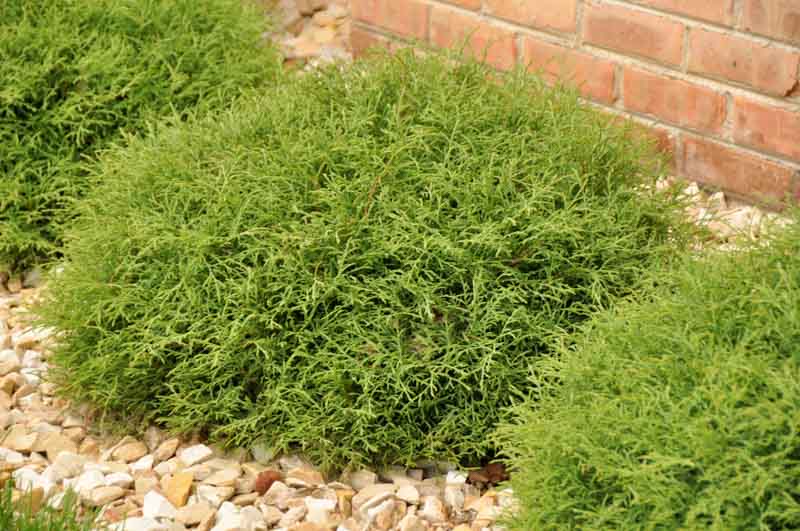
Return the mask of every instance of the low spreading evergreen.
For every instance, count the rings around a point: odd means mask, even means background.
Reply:
[[[9,268],[20,270],[58,253],[64,222],[71,217],[71,204],[85,192],[88,182],[85,164],[112,142],[122,141],[123,135],[144,132],[148,124],[168,116],[179,120],[195,110],[225,105],[247,87],[258,85],[274,77],[280,68],[276,54],[264,49],[261,35],[264,30],[264,16],[242,0],[5,0],[0,3],[0,237],[0,272]]]
[[[442,458],[474,462],[496,451],[489,435],[507,407],[529,394],[528,364],[551,353],[554,339],[615,299],[629,295],[647,267],[666,260],[681,246],[685,232],[675,221],[678,203],[671,193],[645,188],[659,175],[653,153],[631,131],[618,128],[565,90],[550,90],[522,72],[500,79],[481,65],[404,53],[298,76],[217,116],[165,130],[105,155],[95,177],[98,184],[80,206],[80,218],[68,235],[65,270],[49,285],[49,301],[39,310],[64,336],[56,353],[57,377],[69,396],[90,401],[108,412],[154,420],[180,432],[200,429],[236,445],[258,441],[278,450],[299,449],[322,466],[337,467],[365,461],[409,463],[421,458]]]
[[[720,530],[795,529],[800,527],[800,305],[800,229],[797,224],[765,247],[691,260],[669,275],[658,275],[655,284],[639,301],[622,305],[594,319],[575,340],[575,348],[563,351],[559,359],[542,363],[535,372],[541,394],[536,402],[518,408],[517,421],[501,430],[505,448],[514,465],[513,485],[523,507],[509,529],[715,529]]]

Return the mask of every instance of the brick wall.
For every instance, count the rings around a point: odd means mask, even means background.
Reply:
[[[517,64],[538,70],[551,80],[561,78],[577,84],[586,99],[612,112],[620,113],[651,126],[661,144],[674,154],[675,173],[724,189],[732,194],[757,200],[800,196],[800,0],[349,0],[354,20],[350,41],[357,54],[372,46],[392,47],[404,41],[420,40],[442,47],[463,43],[468,36],[468,47],[498,69],[507,69]]]

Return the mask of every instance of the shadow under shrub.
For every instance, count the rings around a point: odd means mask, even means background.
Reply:
[[[646,266],[666,259],[680,243],[682,231],[672,225],[677,203],[671,195],[634,189],[654,179],[650,150],[591,110],[580,106],[573,92],[545,90],[535,79],[516,73],[499,85],[480,64],[450,65],[444,57],[420,59],[404,53],[298,77],[217,117],[165,131],[105,156],[97,177],[101,184],[87,198],[66,247],[67,269],[50,286],[50,302],[40,311],[65,335],[56,357],[65,391],[114,412],[145,416],[180,431],[201,428],[238,445],[260,440],[277,449],[299,448],[326,467],[368,461],[412,462],[416,458],[478,459],[494,451],[488,436],[506,407],[528,393],[528,363],[550,352],[552,338],[618,297],[628,294]]]
[[[258,85],[275,76],[279,69],[278,56],[260,45],[265,18],[240,0],[3,0],[0,5],[0,197],[0,267],[24,268],[57,252],[64,222],[70,217],[70,204],[86,190],[87,180],[84,164],[98,152],[127,133],[143,132],[150,122],[168,116],[182,118],[197,108],[220,106],[236,97],[243,88]]]
[[[515,423],[501,427],[501,438],[514,466],[513,486],[523,508],[509,529],[792,529],[800,527],[800,434],[800,228],[796,225],[766,247],[689,261],[675,272],[657,279],[657,285],[637,302],[626,303],[592,320],[576,341],[576,347],[542,363],[535,373],[542,393],[537,402],[519,407]]]

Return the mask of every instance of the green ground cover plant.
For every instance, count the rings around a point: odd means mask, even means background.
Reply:
[[[87,189],[86,163],[112,142],[122,141],[124,135],[144,132],[153,122],[166,117],[181,119],[198,109],[224,106],[244,89],[270,81],[280,69],[277,55],[261,45],[265,17],[246,2],[231,0],[3,0],[0,4],[0,216],[0,269],[24,269],[43,259],[51,258],[58,252],[64,223],[71,215],[71,204]]]
[[[218,116],[167,130],[106,155],[96,175],[99,184],[79,207],[81,215],[68,236],[65,271],[49,285],[49,302],[38,311],[64,335],[55,358],[63,388],[70,396],[91,401],[105,410],[152,419],[180,432],[203,427],[213,436],[242,446],[259,441],[277,450],[299,449],[325,467],[339,467],[367,461],[409,463],[425,457],[475,461],[495,451],[488,436],[508,405],[529,394],[528,364],[551,351],[552,340],[615,299],[629,294],[647,266],[667,260],[686,238],[675,193],[641,189],[658,176],[655,153],[634,135],[580,104],[572,91],[547,89],[535,78],[517,72],[500,81],[482,65],[433,55],[424,59],[401,53],[299,76]]]
[[[90,513],[82,516],[78,514],[79,505],[76,494],[70,492],[64,496],[62,509],[56,510],[46,505],[35,511],[31,510],[30,499],[24,496],[18,501],[13,501],[13,492],[10,481],[0,491],[0,529],[7,531],[91,531],[94,514]]]
[[[800,301],[800,227],[796,223],[767,246],[734,253],[712,253],[701,259],[691,259],[674,272],[657,276],[655,285],[636,301],[623,304],[594,318],[559,357],[541,363],[533,374],[541,394],[535,402],[519,407],[516,422],[501,427],[501,438],[514,466],[512,484],[523,508],[508,529],[714,529],[718,530],[793,529],[800,527]]]

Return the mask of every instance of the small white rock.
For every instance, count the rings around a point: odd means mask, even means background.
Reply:
[[[232,487],[216,487],[208,485],[198,485],[196,489],[197,495],[199,499],[206,502],[214,508],[220,507],[221,504],[229,499],[233,496],[235,489]]]
[[[451,485],[462,485],[466,483],[468,475],[466,473],[458,471],[448,471],[446,478],[446,484]]]
[[[241,476],[241,468],[226,468],[215,472],[202,480],[204,483],[216,486],[230,486],[234,485],[236,479]]]
[[[42,473],[42,477],[55,484],[61,483],[66,478],[63,474],[61,470],[53,465],[48,465]]]
[[[74,484],[74,489],[82,496],[88,496],[90,492],[94,489],[105,485],[105,477],[101,471],[92,469],[88,469],[78,477]]]
[[[131,472],[135,474],[137,473],[149,471],[153,468],[154,459],[153,455],[146,455],[129,465]]]
[[[191,473],[195,481],[203,481],[212,475],[212,468],[204,464],[200,464],[189,467],[183,469],[182,471],[187,473]]]
[[[324,526],[329,523],[330,517],[330,513],[337,507],[337,502],[329,499],[319,499],[308,496],[303,499],[307,510],[306,521]]]
[[[24,368],[20,371],[23,376],[27,384],[37,388],[41,382],[41,370],[37,368]]]
[[[451,511],[460,512],[463,508],[465,500],[464,493],[460,485],[454,485],[450,484],[445,487],[444,492],[444,497],[445,505],[450,508]]]
[[[35,488],[36,484],[40,481],[40,475],[34,470],[30,468],[24,467],[16,470],[12,473],[12,478],[14,479],[15,485],[18,490],[26,491]]]
[[[7,462],[11,464],[20,464],[24,463],[25,459],[21,453],[0,446],[0,459]]]
[[[288,510],[281,519],[278,523],[278,527],[283,528],[289,528],[298,523],[302,520],[306,513],[306,509],[305,506],[299,506]]]
[[[244,531],[246,528],[242,524],[240,515],[230,515],[222,519],[218,513],[215,525],[211,529],[211,531]]]
[[[4,376],[10,373],[18,371],[21,367],[20,361],[15,351],[10,349],[0,350],[0,376]]]
[[[158,476],[163,476],[169,474],[173,474],[177,471],[179,467],[179,463],[177,458],[171,458],[156,465],[153,469]],[[145,456],[144,460],[146,458],[149,456]],[[130,468],[134,471],[133,467]]]
[[[144,496],[143,511],[143,515],[148,518],[174,518],[178,510],[162,495],[155,491],[150,491]]]
[[[209,459],[213,456],[213,452],[207,445],[199,444],[183,449],[178,455],[179,459],[188,467],[200,463]]]
[[[407,503],[414,505],[418,504],[420,500],[420,495],[418,489],[412,485],[404,485],[399,488],[396,493],[396,497],[401,500]]]
[[[247,529],[251,529],[253,531],[266,531],[268,528],[265,518],[259,510],[252,506],[246,506],[241,509],[240,514],[243,526]]]
[[[21,362],[23,368],[32,368],[34,369],[39,368],[42,364],[43,360],[41,352],[33,350],[26,350],[24,354],[23,353],[22,364]]]
[[[106,485],[109,486],[116,486],[125,489],[129,488],[133,483],[134,480],[132,476],[126,473],[113,473],[105,477]]]
[[[260,504],[258,506],[265,522],[268,527],[274,526],[280,521],[283,516],[283,512],[276,507],[271,505]]]
[[[288,487],[287,485],[280,481],[275,481],[266,492],[264,496],[264,502],[268,505],[273,505],[282,510],[286,510],[288,507],[288,500],[294,495],[294,490]]]
[[[60,492],[56,493],[47,500],[46,505],[51,508],[56,510],[60,510],[63,508],[64,500],[67,492]]]
[[[347,483],[355,490],[359,491],[369,486],[373,485],[378,482],[378,477],[376,473],[365,469],[363,470],[359,470],[348,474],[344,480]]]
[[[419,512],[417,513],[419,517],[427,521],[432,524],[437,524],[445,522],[447,518],[444,505],[438,497],[432,496],[423,497],[423,506]]]

